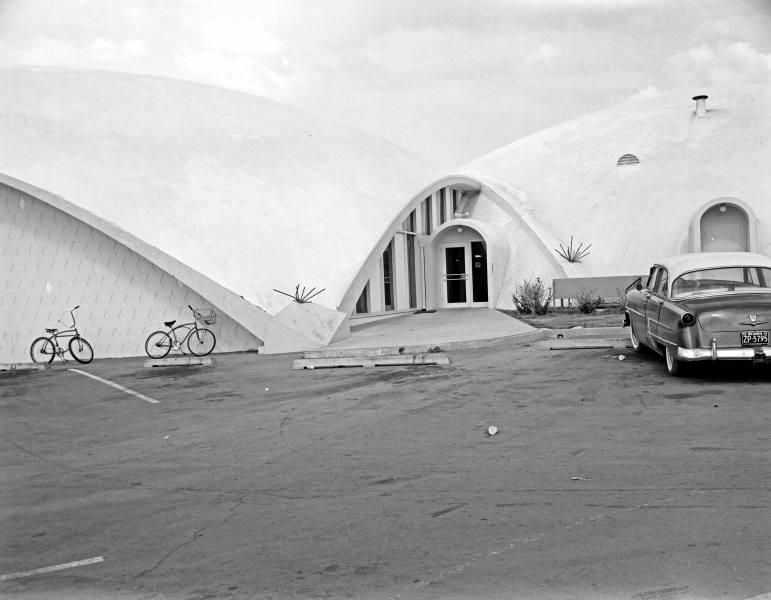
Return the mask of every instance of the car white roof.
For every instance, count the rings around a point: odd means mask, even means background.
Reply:
[[[655,264],[666,267],[669,273],[670,281],[686,272],[703,269],[739,266],[758,266],[771,268],[771,258],[757,253],[741,252],[707,252],[703,253],[691,253],[672,256],[656,262]]]

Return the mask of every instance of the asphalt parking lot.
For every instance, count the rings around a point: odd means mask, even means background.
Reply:
[[[639,599],[743,599],[771,593],[769,487],[770,369],[709,367],[688,378],[669,378],[660,357],[634,355],[626,348],[552,351],[536,345],[501,345],[449,352],[451,365],[291,371],[292,356],[219,355],[211,367],[145,368],[143,359],[107,360],[35,371],[0,374],[2,541],[0,597],[60,599],[88,598],[161,600],[330,598]],[[114,387],[66,368],[74,367],[123,387]]]

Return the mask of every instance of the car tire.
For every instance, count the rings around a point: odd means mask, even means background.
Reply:
[[[641,353],[645,351],[645,347],[640,340],[635,332],[634,325],[630,323],[630,341],[633,351],[637,353]]]
[[[677,358],[677,348],[669,345],[665,346],[665,360],[668,373],[672,376],[680,376],[684,375],[685,369],[685,364]]]

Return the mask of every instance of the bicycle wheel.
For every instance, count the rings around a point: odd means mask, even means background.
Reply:
[[[38,363],[51,363],[53,360],[56,353],[54,344],[52,340],[45,337],[39,337],[32,342],[30,349],[30,354],[33,362]]]
[[[172,346],[172,340],[168,333],[161,331],[156,331],[149,335],[145,343],[145,348],[147,355],[151,358],[159,359],[164,357],[169,353]]]
[[[205,356],[212,352],[216,343],[216,339],[213,333],[207,329],[197,329],[190,332],[187,341],[187,345],[190,353],[196,356]]]
[[[68,347],[70,353],[76,361],[86,365],[92,361],[94,356],[92,347],[91,347],[90,343],[80,336],[75,336],[70,341]]]

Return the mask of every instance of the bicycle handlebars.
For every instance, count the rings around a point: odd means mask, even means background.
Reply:
[[[67,324],[60,320],[56,320],[58,322],[65,326],[70,327],[75,327],[76,325],[76,321],[74,315],[74,311],[80,308],[80,305],[78,305],[69,311],[71,315],[72,320],[72,324],[71,325]]]

